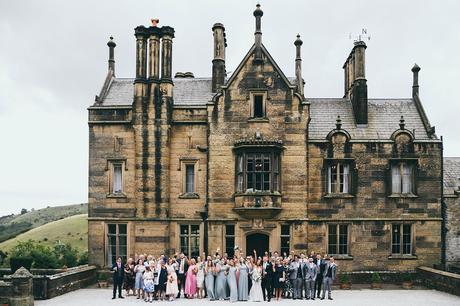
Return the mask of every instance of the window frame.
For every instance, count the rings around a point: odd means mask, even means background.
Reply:
[[[114,158],[112,159],[107,159],[106,168],[105,170],[108,171],[108,178],[107,185],[108,183],[107,190],[108,190],[107,195],[108,198],[113,197],[117,198],[118,197],[126,197],[125,186],[127,168],[127,163],[126,159],[122,158]],[[121,192],[114,192],[115,176],[115,166],[120,166],[121,172]]]
[[[235,190],[237,194],[258,193],[281,193],[281,152],[277,150],[241,150],[236,153],[235,158]],[[262,162],[262,171],[255,171],[255,161],[258,155],[260,155]],[[248,179],[248,174],[253,173],[253,185],[252,190],[249,190]],[[248,157],[249,155],[254,162],[254,170],[250,171],[248,169]],[[255,189],[257,182],[256,175],[261,175],[261,183],[262,190]],[[264,161],[265,157],[269,157],[269,170],[267,171],[263,170],[265,162]],[[269,188],[265,191],[265,186],[264,174],[268,174],[269,179],[268,180]],[[242,160],[242,172],[239,168],[240,157]]]
[[[414,234],[414,225],[415,224],[402,222],[403,223],[391,223],[391,239],[390,252],[391,256],[397,256],[404,257],[404,256],[408,257],[415,256],[415,246],[414,241],[415,243]],[[410,253],[406,253],[404,250],[405,245],[404,238],[405,234],[406,236],[405,230],[404,230],[406,226],[410,227],[409,231],[410,237],[409,236],[410,248]],[[398,244],[395,244],[394,239],[394,234],[393,236],[395,226],[399,227],[399,240]],[[393,252],[394,245],[398,245],[399,249],[399,252]]]
[[[388,189],[387,193],[389,197],[417,197],[417,180],[418,158],[404,158],[400,159],[392,158],[389,163],[388,172]],[[410,192],[403,193],[403,188],[404,183],[403,178],[404,173],[402,168],[405,163],[411,168],[410,175],[411,188]],[[400,192],[394,192],[393,187],[393,167],[398,164],[400,168],[398,177],[400,178],[399,187]]]
[[[357,188],[358,172],[356,168],[355,160],[351,158],[344,158],[340,159],[334,158],[327,158],[324,160],[323,173],[323,198],[353,198],[357,192]],[[348,188],[347,192],[340,192],[340,186],[341,184],[337,185],[332,183],[332,167],[336,166],[339,165],[348,166]],[[344,175],[340,175],[340,167],[337,167],[336,173],[340,177]],[[332,190],[334,184],[336,190]],[[339,192],[337,192],[337,188],[339,188]],[[344,184],[343,180],[342,186]]]
[[[198,183],[199,183],[198,176],[198,171],[200,171],[199,166],[199,158],[180,158],[180,165],[178,169],[181,173],[181,182],[179,198],[184,199],[196,199],[200,198],[198,191],[199,188]],[[187,168],[192,165],[194,169],[193,176],[193,185],[194,189],[193,192],[187,192]]]
[[[201,235],[200,237],[201,229],[201,224],[192,223],[190,224],[179,224],[179,232],[178,230],[179,236],[179,247],[180,251],[187,255],[190,258],[195,258],[199,256],[200,256],[201,246]],[[187,245],[185,251],[183,248],[184,244],[182,242],[182,238],[185,237],[187,241]],[[196,246],[192,245],[192,238],[197,238],[197,244]],[[196,227],[195,226],[197,227],[197,232],[196,234],[192,234],[192,227]],[[182,234],[182,229],[183,227],[187,227],[187,232],[186,234]],[[193,248],[197,248],[197,252],[193,253]]]
[[[351,248],[350,244],[351,224],[349,223],[327,223],[327,254],[336,256],[337,257],[351,257]],[[347,241],[346,242],[346,251],[348,252],[344,253],[340,252],[340,248],[342,244],[340,242],[341,230],[340,230],[342,226],[346,226],[347,231],[346,235],[341,235],[346,237]],[[331,252],[330,241],[330,230],[331,226],[334,226],[336,231],[335,236],[336,241],[335,246],[335,252]]]
[[[280,229],[280,254],[283,255],[284,253],[284,252],[288,255],[290,254],[291,230],[291,225],[289,224],[281,224]],[[283,227],[286,228],[287,226],[288,230],[288,234],[283,234]],[[283,246],[283,238],[285,239],[287,238],[287,246],[288,247]],[[287,248],[287,251],[286,249]]]
[[[127,259],[129,251],[129,223],[115,223],[111,222],[109,223],[105,223],[105,237],[106,241],[105,246],[105,262],[107,266],[111,266],[114,262],[109,261],[109,256],[116,260],[120,255],[124,260],[125,263]],[[126,245],[124,245],[126,249],[125,255],[121,255],[120,248],[120,236],[124,236],[126,240]],[[110,239],[111,237],[115,237],[115,254],[113,255],[110,249],[112,245]],[[126,234],[120,234],[120,225],[126,226]],[[110,233],[110,225],[114,225],[116,228],[115,234]]]
[[[267,116],[267,104],[268,96],[267,91],[260,90],[262,91],[254,91],[250,92],[249,102],[250,108],[249,106],[250,120],[264,120],[268,119]],[[255,110],[256,96],[261,96],[262,100],[262,115],[261,117],[257,116],[256,118],[255,114]]]
[[[235,224],[225,224],[225,253],[227,253],[229,257],[233,256],[234,254],[235,241],[236,237],[236,231],[235,233],[236,228]],[[233,227],[233,234],[228,234],[228,227]],[[233,239],[233,245],[231,246],[228,245],[228,239]]]

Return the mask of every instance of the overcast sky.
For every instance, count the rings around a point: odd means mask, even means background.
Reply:
[[[68,1],[12,1],[0,0],[0,7],[0,170],[0,215],[19,212],[21,208],[39,208],[87,201],[87,176],[88,142],[87,109],[94,101],[94,96],[99,93],[107,71],[108,37],[114,35],[116,43],[116,73],[118,77],[134,77],[135,51],[134,27],[142,24],[148,26],[151,18],[160,18],[160,24],[175,27],[176,35],[173,44],[173,71],[191,71],[197,76],[211,76],[212,40],[211,26],[218,21],[225,25],[228,43],[227,54],[227,70],[233,71],[253,43],[255,0],[245,1],[171,1],[94,1],[90,0]],[[460,141],[459,128],[460,102],[456,92],[460,87],[460,1],[399,1],[393,0],[371,1],[278,1],[260,1],[264,14],[262,21],[263,42],[287,76],[294,76],[295,37],[299,32],[302,38],[303,76],[307,84],[305,89],[307,97],[341,97],[343,93],[343,72],[341,67],[352,46],[348,33],[359,33],[362,27],[367,28],[371,38],[367,43],[366,63],[369,97],[376,98],[386,97],[395,98],[410,97],[412,80],[411,68],[415,62],[420,66],[420,95],[431,124],[436,126],[437,136],[444,136],[446,156],[460,156]]]

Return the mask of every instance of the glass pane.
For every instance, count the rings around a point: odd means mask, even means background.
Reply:
[[[337,254],[337,226],[335,225],[329,225],[328,230],[328,253],[331,254]]]
[[[282,225],[281,228],[281,235],[285,235],[289,236],[290,234],[290,226],[288,225]]]
[[[260,154],[257,154],[255,158],[255,171],[262,171],[263,168],[262,157]]]
[[[290,244],[290,237],[281,237],[281,254],[285,254],[283,253],[289,254]]]
[[[279,178],[278,174],[274,174],[273,189],[275,191],[279,191]]]
[[[253,157],[252,155],[248,155],[247,158],[247,171],[250,172],[254,171],[254,162]]]
[[[181,225],[180,228],[180,234],[183,235],[187,235],[188,233],[188,225]]]
[[[398,194],[401,193],[401,182],[400,165],[398,164],[394,164],[391,169],[392,181],[392,193]]]
[[[115,235],[116,233],[116,224],[108,224],[108,233],[111,234]]]
[[[240,154],[237,158],[237,173],[241,173],[243,170],[243,156],[241,155]]]
[[[337,165],[333,165],[329,168],[331,168],[331,191],[332,193],[336,193],[337,191]]]
[[[225,239],[226,243],[226,252],[229,256],[233,256],[234,254],[235,238],[233,237],[228,237]]]
[[[264,173],[263,178],[263,190],[266,191],[270,191],[270,173]]]
[[[243,174],[238,174],[237,177],[237,190],[238,192],[242,192],[243,190]]]
[[[199,256],[199,236],[194,236],[192,237],[191,238],[191,255],[192,257],[196,257]]]
[[[267,155],[266,154],[263,158],[263,171],[270,171],[271,167],[270,166],[270,157]]]
[[[248,173],[247,176],[247,189],[254,189],[254,183],[253,179],[254,179],[253,173]]]
[[[198,235],[199,233],[199,225],[191,225],[191,234],[194,235]]]
[[[122,165],[120,164],[113,164],[113,193],[121,193],[122,191]]]
[[[254,95],[254,116],[255,118],[259,118],[264,116],[263,111],[263,96],[261,95]]]
[[[403,254],[412,254],[411,245],[411,225],[409,224],[404,224],[403,227]]]
[[[275,173],[279,172],[279,157],[276,153],[274,156],[274,172],[277,172]]]
[[[402,166],[402,193],[412,193],[412,166],[407,164],[408,163],[403,163]]]
[[[340,225],[339,228],[339,254],[348,254],[348,225]]]
[[[255,189],[260,191],[261,189],[262,191],[262,173],[255,172],[257,173],[253,174],[255,175]]]
[[[180,239],[180,245],[181,251],[188,255],[189,254],[188,243],[188,237],[186,236],[181,236]]]
[[[127,237],[125,236],[119,236],[118,239],[119,245],[122,246],[126,246],[127,244]]]
[[[186,193],[192,193],[195,191],[194,188],[194,176],[195,172],[194,171],[194,165],[186,165]]]
[[[120,234],[125,234],[126,236],[127,232],[127,224],[120,224],[118,225],[119,233]]]
[[[235,233],[235,226],[233,225],[226,225],[226,235],[229,236],[233,236]]]
[[[392,253],[395,254],[399,254],[400,252],[400,225],[398,224],[393,224],[392,227]]]

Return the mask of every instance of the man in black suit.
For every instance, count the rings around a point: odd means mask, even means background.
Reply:
[[[317,254],[316,259],[314,261],[317,266],[318,271],[315,283],[315,290],[317,293],[317,297],[320,298],[322,284],[323,282],[323,276],[326,266],[326,261],[323,259],[322,259],[320,254]]]
[[[263,293],[264,301],[266,300],[271,301],[272,293],[273,275],[274,273],[273,268],[273,264],[269,261],[268,256],[264,256],[263,258],[262,275],[263,273],[262,280],[262,289]]]
[[[186,273],[188,269],[188,262],[187,257],[183,254],[185,253],[181,253],[177,262],[178,263],[176,272],[177,276],[178,284],[178,293],[177,298],[180,298],[182,288],[185,297],[185,285]]]
[[[116,262],[112,265],[113,277],[113,295],[112,299],[116,299],[116,292],[118,288],[118,297],[122,299],[124,298],[121,293],[122,291],[122,287],[124,276],[124,266],[122,263],[122,258],[118,257]]]

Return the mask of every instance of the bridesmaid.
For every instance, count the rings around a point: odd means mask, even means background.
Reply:
[[[204,264],[201,260],[201,257],[198,256],[197,259],[197,278],[196,276],[197,282],[197,288],[198,298],[203,298],[205,294],[204,293],[204,276],[205,278],[204,271]]]
[[[215,280],[215,288],[214,292],[216,301],[217,300],[222,300],[227,298],[226,291],[226,266],[223,259],[220,259],[220,257],[218,254],[216,265],[216,270],[217,276]]]
[[[212,259],[209,255],[206,262],[205,273],[205,282],[207,294],[208,298],[212,301],[215,300],[214,289],[214,282],[215,268]]]
[[[185,293],[189,299],[193,299],[195,296],[197,289],[197,278],[196,276],[198,271],[197,268],[195,259],[191,258],[190,265],[187,271],[185,285]]]
[[[240,260],[238,268],[239,273],[238,284],[238,301],[247,301],[248,299],[248,276],[249,268],[247,262],[243,259],[245,258],[241,257]]]
[[[133,293],[134,296],[135,294],[135,275],[134,270],[135,266],[133,258],[129,258],[126,265],[125,264],[124,274],[125,272],[124,288],[126,291],[126,296],[129,296],[131,290]]]
[[[230,259],[228,265],[229,265],[227,279],[228,284],[230,292],[230,302],[236,302],[238,299],[238,295],[237,280],[236,275],[237,269],[236,267],[233,259]]]

